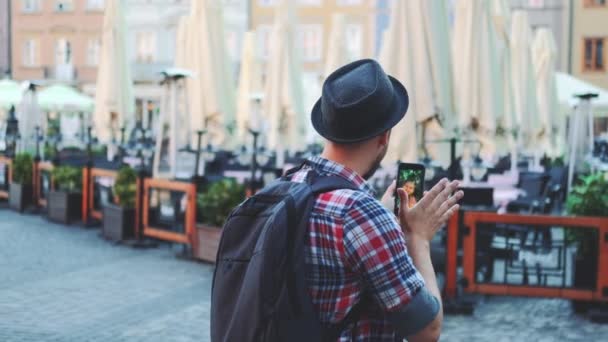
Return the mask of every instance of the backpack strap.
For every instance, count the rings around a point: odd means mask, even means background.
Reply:
[[[357,186],[350,181],[342,177],[336,176],[318,176],[314,171],[310,173],[313,175],[310,181],[311,189],[313,193],[318,194],[329,192],[335,190],[343,189],[356,190],[360,190]]]

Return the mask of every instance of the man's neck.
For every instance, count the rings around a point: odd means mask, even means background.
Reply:
[[[325,149],[321,155],[322,158],[332,161],[341,165],[355,172],[360,176],[363,177],[364,174],[369,171],[367,163],[361,161],[357,158],[353,158],[353,156],[342,153],[337,153],[331,150]]]

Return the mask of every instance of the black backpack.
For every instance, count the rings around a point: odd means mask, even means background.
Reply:
[[[231,214],[224,225],[217,255],[213,281],[211,307],[211,342],[284,341],[336,341],[342,331],[359,318],[360,303],[353,307],[344,320],[338,324],[329,326],[321,324],[307,289],[306,273],[307,269],[304,258],[304,251],[308,235],[309,217],[318,194],[339,189],[357,189],[353,184],[337,176],[320,176],[312,169],[308,174],[308,179],[302,183],[290,182],[290,176],[298,169],[294,169],[237,207]]]

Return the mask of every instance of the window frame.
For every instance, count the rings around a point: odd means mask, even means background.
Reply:
[[[85,9],[86,11],[93,12],[103,12],[105,7],[105,4],[106,0],[86,0]],[[96,6],[92,6],[90,3],[94,1],[100,1],[101,3],[102,4],[98,7]]]
[[[302,58],[303,62],[310,63],[322,62],[324,55],[324,29],[323,24],[317,23],[303,23],[298,26],[298,32],[297,39],[300,44],[300,51]],[[305,35],[307,31],[313,32],[313,34],[318,36],[319,41],[317,46],[317,50],[315,54],[309,53],[306,48],[306,39]]]
[[[582,40],[582,55],[581,62],[582,66],[581,68],[582,72],[590,73],[595,72],[605,72],[607,69],[606,64],[607,60],[606,53],[606,44],[608,41],[607,37],[584,37]],[[602,68],[596,68],[597,58],[597,42],[602,40]],[[592,41],[591,60],[591,67],[588,67],[586,61],[587,61],[586,48],[588,41]]]
[[[588,8],[607,8],[608,4],[608,1],[605,0],[603,4],[599,4],[595,1],[597,0],[584,0],[583,5],[583,7]]]
[[[71,13],[75,12],[76,5],[74,0],[67,0],[68,1],[71,3],[71,7],[69,9],[65,9],[59,10],[59,5],[66,0],[54,0],[53,12],[56,13]]]
[[[91,38],[87,39],[86,52],[86,67],[97,67],[99,66],[102,44],[101,38]],[[93,55],[96,55],[96,57],[92,58]],[[96,54],[94,53],[96,50]]]
[[[361,6],[365,4],[365,0],[336,0],[336,5],[340,7],[359,6]]]
[[[37,55],[37,40],[33,38],[29,38],[24,40],[22,48],[22,54],[21,63],[23,67],[28,68],[35,68],[39,66]],[[26,61],[27,58],[27,63]]]
[[[22,0],[20,1],[21,5],[21,11],[19,11],[23,14],[37,14],[42,12],[42,1],[40,0]],[[29,3],[34,3],[36,4],[34,9],[30,10],[26,10],[26,4]]]

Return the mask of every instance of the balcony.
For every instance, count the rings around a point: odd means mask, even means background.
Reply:
[[[75,67],[71,64],[58,64],[53,66],[46,66],[44,69],[44,78],[62,82],[69,83],[76,81],[77,77],[77,72]]]

